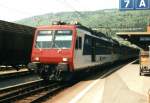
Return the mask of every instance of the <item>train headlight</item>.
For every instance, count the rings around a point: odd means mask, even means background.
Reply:
[[[68,58],[63,58],[62,61],[67,62],[68,60]]]
[[[39,57],[35,57],[34,60],[39,61]]]

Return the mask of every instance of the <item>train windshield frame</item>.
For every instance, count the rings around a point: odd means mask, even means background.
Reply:
[[[61,49],[59,48],[63,49],[67,49],[71,48],[72,38],[72,30],[42,30],[38,31],[38,32],[36,40],[35,48],[56,48]]]

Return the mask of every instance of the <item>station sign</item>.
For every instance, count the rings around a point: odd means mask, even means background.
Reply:
[[[138,41],[150,41],[150,37],[140,37],[140,40]]]
[[[119,0],[119,9],[122,10],[150,10],[150,0]]]

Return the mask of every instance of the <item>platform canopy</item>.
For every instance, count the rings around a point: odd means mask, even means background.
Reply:
[[[126,40],[130,41],[131,43],[136,45],[145,50],[148,50],[148,46],[150,46],[150,32],[149,31],[147,32],[120,32],[116,33],[116,34]]]

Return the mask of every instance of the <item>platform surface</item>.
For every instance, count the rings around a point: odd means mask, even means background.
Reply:
[[[122,67],[118,70],[114,72],[108,76],[97,76],[84,81],[82,81],[73,86],[68,88],[54,96],[45,102],[46,103],[149,103],[148,96],[148,91],[150,88],[150,76],[139,76],[139,64],[134,62],[132,62]]]
[[[28,71],[28,69],[26,68],[22,69],[21,69],[18,71],[14,69],[12,70],[7,70],[3,71],[5,70],[1,71],[0,70],[0,75],[8,74],[12,73],[16,73]]]

